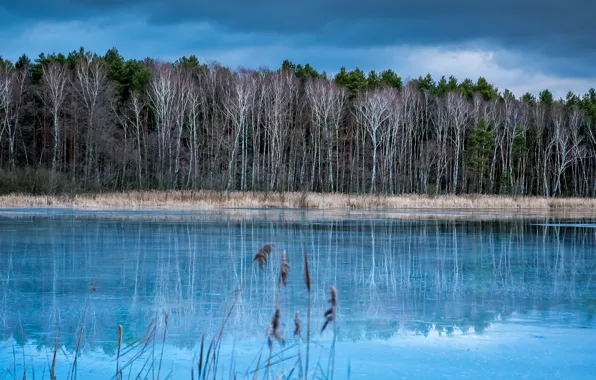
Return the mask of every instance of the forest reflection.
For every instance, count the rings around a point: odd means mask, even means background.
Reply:
[[[225,216],[189,221],[154,221],[64,217],[60,218],[28,217],[0,220],[0,339],[32,340],[39,346],[53,346],[58,323],[61,342],[71,349],[74,345],[90,283],[98,279],[97,291],[90,294],[84,348],[102,347],[108,354],[116,349],[118,323],[124,325],[125,341],[139,337],[159,310],[169,309],[168,343],[193,348],[203,335],[217,332],[233,299],[235,290],[245,283],[245,288],[227,326],[227,333],[237,339],[263,340],[274,309],[281,250],[286,248],[291,269],[287,288],[281,292],[282,320],[290,338],[295,310],[305,315],[307,296],[303,278],[302,243],[308,248],[313,294],[313,326],[321,326],[330,284],[338,287],[338,340],[387,339],[405,334],[425,335],[484,334],[494,322],[520,317],[556,325],[595,327],[596,295],[595,229],[536,225],[525,220],[463,222],[459,221],[374,219],[302,220],[294,218],[247,218],[240,220]],[[256,250],[266,242],[277,245],[263,273],[251,262]]]

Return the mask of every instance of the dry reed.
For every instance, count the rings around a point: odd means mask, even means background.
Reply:
[[[290,268],[286,255],[286,250],[282,250],[282,259],[280,273],[279,282],[284,285],[285,288],[287,285],[287,281]]]
[[[295,316],[295,327],[294,336],[300,337],[302,329],[301,328],[301,323],[299,311],[296,311]]]
[[[307,287],[308,295],[307,318],[306,348],[305,374],[306,377],[308,377],[309,362],[310,354],[310,342],[311,320],[311,284],[309,268],[308,263],[308,256],[306,246],[303,242],[303,252],[305,272],[305,283]]]
[[[416,195],[364,195],[329,193],[315,193],[293,192],[284,193],[242,192],[220,192],[204,190],[198,191],[133,191],[117,193],[103,193],[99,194],[87,193],[71,196],[58,195],[54,196],[39,196],[20,194],[12,194],[0,196],[0,207],[70,207],[82,209],[108,209],[112,208],[125,209],[146,208],[197,209],[238,208],[301,208],[324,209],[361,210],[432,209],[485,209],[544,210],[596,210],[596,198],[553,198],[534,196],[464,195],[440,195],[436,196]]]
[[[199,363],[197,364],[198,374],[199,380],[201,377],[201,375],[203,367],[203,361],[204,343],[204,335],[202,335],[201,342],[199,358]]]
[[[117,350],[116,369],[116,379],[120,379],[122,378],[122,374],[119,368],[120,355],[123,335],[123,327],[120,323],[118,326],[118,346]]]
[[[272,348],[274,340],[280,342],[278,343],[283,343],[284,341],[283,335],[280,330],[281,322],[280,324],[281,313],[280,309],[276,308],[271,324],[268,327],[268,332],[267,332],[269,347]]]
[[[336,290],[334,286],[331,286],[330,291],[330,298],[328,302],[331,304],[330,308],[325,312],[324,316],[326,320],[321,330],[321,334],[329,324],[335,321],[336,314],[337,298],[337,294]]]
[[[160,378],[161,370],[168,327],[168,311],[166,308],[164,322],[165,327],[161,341],[161,352],[158,358],[155,354],[155,348],[158,318],[157,314],[149,326],[146,335],[122,350],[123,326],[119,324],[116,360],[116,380],[122,379],[124,368],[132,367],[132,363],[139,359],[146,353],[151,351],[138,373],[137,378]],[[285,348],[273,356],[273,346],[276,341],[285,345],[284,336],[281,330],[281,311],[279,299],[277,300],[274,315],[267,329],[267,338],[269,349],[269,358],[267,364],[267,378],[273,366],[293,358],[298,358],[297,363],[286,370],[285,374],[291,375],[298,366],[300,370],[300,377],[308,378],[311,313],[311,282],[307,252],[305,244],[303,253],[305,284],[308,292],[306,364],[303,372],[300,349],[297,354],[288,358],[274,359],[293,347]],[[205,354],[205,335],[202,336],[198,363],[197,362],[198,379],[217,378],[217,371],[220,347],[224,330],[237,303],[244,287],[243,283],[227,313],[218,334],[211,342]],[[91,284],[86,300],[73,363],[70,375],[73,380],[77,366],[77,359],[84,333],[85,323],[88,307],[89,295],[96,290],[97,280]],[[287,251],[283,249],[278,284],[278,297],[282,286],[287,287],[290,267],[287,257]],[[332,285],[330,302],[331,307],[324,313],[326,320],[321,331],[322,333],[328,324],[335,321],[337,301],[337,291]],[[266,244],[258,250],[253,261],[258,263],[263,270],[270,257],[274,244]],[[302,330],[302,324],[299,311],[295,311],[294,327],[294,337],[300,337]],[[50,373],[50,379],[55,379],[56,356],[58,349],[58,338],[59,334],[57,329],[53,360]],[[139,346],[142,347],[124,365],[120,365],[121,357],[125,357]],[[324,374],[320,363],[316,363],[314,374],[320,371],[326,379],[331,377]],[[261,360],[260,354],[256,368],[253,373],[256,378]],[[191,368],[191,379],[195,377],[194,364]],[[331,350],[334,355],[335,339]]]
[[[91,293],[96,291],[96,287],[99,281],[95,279],[91,284],[89,291],[85,300],[85,305],[83,315],[76,347],[74,355],[74,358],[71,371],[71,379],[75,379],[75,372],[77,364],[77,361],[83,336],[86,323],[86,319],[88,308],[88,304],[89,298]]]
[[[160,359],[158,369],[157,376],[157,380],[159,380],[163,359],[164,349],[166,338],[168,327],[168,322],[169,312],[167,308],[165,311],[165,317],[164,322],[165,326],[163,334],[161,351],[160,355]]]
[[[53,356],[50,372],[50,380],[56,380],[55,372],[57,355],[59,342],[59,326],[58,317],[56,314],[56,334],[54,347]]]
[[[266,264],[271,253],[272,249],[274,246],[274,244],[266,244],[258,250],[252,262],[256,261],[258,263],[261,270],[264,270],[264,264]]]
[[[308,292],[310,295],[311,289],[310,273],[309,271],[308,260],[306,247],[304,245],[304,255],[303,253],[304,258],[305,276],[305,283],[307,287]]]

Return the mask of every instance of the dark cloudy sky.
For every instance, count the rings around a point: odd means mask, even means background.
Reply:
[[[81,46],[102,53],[114,46],[126,57],[143,58],[147,56],[168,60],[195,53],[202,61],[216,61],[234,67],[278,67],[283,59],[288,58],[297,63],[310,63],[318,69],[333,73],[343,66],[351,69],[357,66],[366,71],[390,68],[405,78],[431,73],[437,78],[453,74],[459,79],[485,77],[502,89],[508,88],[519,95],[527,91],[536,93],[547,87],[560,97],[570,90],[583,94],[596,85],[596,2],[589,0],[507,0],[493,1],[471,0],[373,0],[361,1],[347,0],[257,1],[145,0],[32,0],[12,1],[0,0],[0,55],[13,59],[24,53],[35,58],[41,52],[69,52]]]

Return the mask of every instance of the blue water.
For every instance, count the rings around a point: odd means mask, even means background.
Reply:
[[[251,378],[256,367],[262,379],[270,353],[266,333],[278,304],[285,343],[273,343],[270,375],[297,378],[305,363],[308,294],[304,280],[303,245],[308,252],[311,281],[312,334],[309,359],[311,376],[343,378],[533,378],[594,379],[596,372],[596,232],[594,222],[530,219],[512,219],[504,221],[454,221],[425,218],[402,220],[376,215],[360,216],[281,210],[265,212],[215,211],[198,213],[153,211],[112,212],[30,209],[0,210],[0,379],[22,378],[25,367],[29,378],[48,378],[55,346],[57,379],[68,379],[82,329],[75,376],[80,379],[109,379],[115,375],[119,324],[124,328],[120,362],[124,377],[162,378],[190,378],[193,367],[196,373],[202,336],[206,347],[218,334],[232,306],[223,334],[216,378]],[[338,288],[337,319],[321,334],[331,285]],[[267,243],[276,244],[263,272],[251,261],[258,249]],[[281,250],[286,249],[290,270],[287,287],[278,287]],[[296,310],[302,318],[302,338],[293,336]],[[150,342],[145,352],[135,341]]]

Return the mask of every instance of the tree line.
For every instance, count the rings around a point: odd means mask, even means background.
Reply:
[[[0,58],[0,192],[60,193],[86,191],[120,191],[136,189],[202,189],[255,191],[306,191],[387,194],[465,194],[472,193],[559,196],[596,196],[596,91],[592,88],[583,97],[569,92],[565,99],[557,99],[546,89],[536,97],[529,93],[517,98],[509,90],[500,91],[485,79],[459,81],[452,76],[435,81],[430,74],[404,82],[392,69],[381,72],[341,69],[333,78],[310,67],[285,60],[279,69],[231,69],[218,64],[202,64],[195,56],[183,57],[174,62],[124,59],[115,48],[101,55],[80,49],[67,54],[41,54],[33,61],[23,54],[15,63]]]

